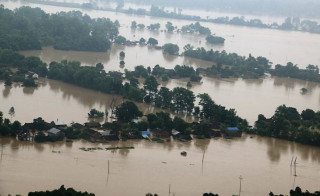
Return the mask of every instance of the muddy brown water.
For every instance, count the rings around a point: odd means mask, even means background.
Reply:
[[[120,142],[112,142],[105,144],[96,144],[83,141],[76,141],[72,143],[59,142],[55,143],[34,144],[26,142],[22,142],[9,138],[0,138],[2,157],[0,161],[0,194],[5,195],[10,193],[26,195],[28,191],[45,190],[51,190],[59,187],[63,184],[67,187],[73,187],[77,190],[93,192],[98,196],[107,195],[112,195],[116,196],[127,195],[141,196],[149,192],[161,195],[168,195],[170,184],[171,194],[189,196],[201,195],[205,192],[212,192],[227,196],[239,194],[239,175],[243,177],[241,195],[252,196],[267,195],[271,189],[274,193],[288,194],[289,189],[299,186],[310,191],[319,190],[320,168],[320,149],[318,148],[270,138],[242,136],[244,137],[230,140],[222,139],[200,140],[196,139],[190,142],[184,143],[174,141],[170,143],[159,144],[143,140]],[[111,151],[101,150],[87,152],[80,150],[81,147],[98,147],[105,148],[111,146],[134,146],[136,149]],[[297,177],[294,177],[294,168],[289,166],[293,157],[297,157]],[[187,151],[187,157],[180,156],[180,151]],[[108,160],[110,165],[108,174]],[[203,153],[204,160],[202,165]]]
[[[165,24],[169,21],[179,28],[193,22],[190,21],[162,18],[134,15],[128,15],[120,13],[92,10],[86,10],[62,7],[44,5],[40,5],[28,3],[22,3],[19,1],[0,1],[6,8],[13,9],[17,8],[23,5],[34,7],[39,7],[49,13],[54,13],[62,11],[66,11],[79,10],[88,15],[94,18],[101,17],[107,17],[113,20],[118,20],[122,26],[119,30],[120,34],[131,40],[138,40],[142,37],[146,38],[153,37],[159,41],[159,45],[170,43],[178,44],[182,53],[185,44],[190,44],[199,47],[205,47],[206,49],[225,50],[230,53],[234,52],[246,57],[250,54],[254,56],[263,56],[269,59],[275,65],[279,63],[284,64],[290,61],[304,69],[309,64],[320,65],[320,57],[318,52],[320,48],[320,34],[313,34],[304,32],[284,31],[269,29],[264,29],[244,27],[239,26],[223,25],[208,23],[202,23],[202,25],[210,28],[213,34],[226,38],[225,45],[216,45],[206,44],[205,36],[179,33],[154,32],[146,30],[140,31],[132,31],[130,27],[131,21],[135,20],[139,23],[147,25],[154,23],[161,23],[161,29],[165,29]],[[153,56],[155,53],[151,51],[146,53],[144,50],[138,50],[138,55]],[[157,63],[162,64],[159,60]]]
[[[2,156],[0,163],[0,195],[23,194],[32,191],[58,188],[62,184],[79,190],[93,192],[99,195],[144,195],[149,192],[166,195],[170,184],[172,193],[176,195],[201,195],[205,192],[213,192],[222,195],[239,194],[239,176],[243,175],[241,195],[266,195],[271,191],[287,194],[289,189],[299,186],[310,191],[320,190],[320,166],[320,152],[318,148],[270,138],[243,136],[245,137],[231,140],[220,139],[204,140],[196,140],[186,143],[175,142],[160,144],[143,141],[113,142],[106,144],[94,144],[86,142],[33,144],[6,138],[0,138]],[[241,55],[265,56],[275,63],[293,62],[304,68],[308,64],[319,64],[320,60],[318,53],[320,45],[320,35],[298,32],[291,32],[202,23],[215,33],[227,38],[225,46],[213,46],[205,44],[204,37],[185,34],[171,34],[163,32],[133,31],[128,27],[132,20],[147,24],[158,22],[163,26],[169,20],[179,27],[192,22],[141,16],[131,16],[109,12],[81,10],[93,17],[108,17],[121,22],[120,34],[132,39],[155,37],[162,44],[170,42],[179,44],[180,49],[188,43],[198,46],[239,53]],[[251,125],[257,119],[257,115],[261,113],[268,117],[272,115],[277,106],[284,104],[297,108],[300,112],[307,108],[319,110],[320,96],[319,84],[284,78],[269,78],[262,80],[249,80],[237,79],[219,80],[205,77],[202,84],[193,84],[192,90],[196,93],[208,92],[216,103],[235,109],[240,116],[248,119]],[[105,94],[52,80],[41,79],[39,88],[25,88],[15,84],[12,88],[5,88],[2,81],[0,85],[0,109],[8,119],[8,111],[12,105],[15,109],[15,115],[12,119],[27,123],[40,116],[49,121],[58,119],[68,122],[87,122],[87,113],[92,107],[101,110],[110,109],[110,103],[113,98],[122,101],[120,97]],[[109,52],[101,53],[58,51],[48,48],[38,51],[21,52],[26,55],[35,55],[47,62],[64,60],[78,60],[88,65],[102,62],[107,70],[117,70],[130,69],[139,64],[153,67],[156,63],[171,69],[177,64],[184,64],[199,67],[211,66],[211,63],[177,56],[166,56],[160,51],[147,47],[134,47],[114,46]],[[80,147],[90,147],[94,146],[107,147],[120,145],[135,145],[135,150],[102,151],[86,152],[79,150]],[[48,12],[68,11],[73,9],[42,5],[26,4],[34,7],[38,6]],[[186,86],[187,80],[171,80],[162,84],[171,89],[177,86]],[[122,49],[126,54],[126,66],[120,69],[117,57]],[[290,165],[292,157],[298,157],[297,177],[293,176],[293,169]],[[140,103],[139,108],[145,113],[158,111],[157,109]],[[0,1],[5,5],[9,5],[11,9],[24,4]],[[309,91],[305,95],[300,94],[301,87],[306,87]],[[180,157],[180,151],[188,151],[187,157]],[[205,150],[205,156],[203,167],[201,161]],[[108,159],[110,163],[110,175],[107,168]]]
[[[297,80],[278,78],[271,78],[256,80],[230,79],[224,80],[204,77],[202,83],[194,83],[191,89],[195,95],[202,93],[208,93],[216,103],[236,110],[238,115],[248,120],[252,126],[257,119],[258,114],[263,114],[268,118],[272,116],[277,107],[283,104],[297,108],[299,112],[308,108],[318,111],[320,104],[320,91],[319,84]],[[18,120],[22,122],[31,122],[34,118],[41,117],[50,122],[58,118],[68,123],[75,122],[83,123],[87,121],[87,113],[93,108],[103,111],[107,110],[111,115],[111,103],[114,98],[119,105],[123,100],[121,97],[107,94],[49,79],[39,79],[39,88],[26,88],[16,84],[11,87],[5,87],[2,81],[0,84],[0,92],[2,92],[0,99],[0,109],[4,114],[5,117],[10,118],[8,112],[12,105],[15,109],[15,115],[11,120]],[[160,84],[171,89],[178,86],[186,87],[187,80],[173,80]],[[140,110],[146,114],[159,111],[159,109],[146,104],[138,104]],[[305,94],[300,93],[301,87],[306,87],[309,91]],[[192,118],[187,118],[187,120],[192,120]]]

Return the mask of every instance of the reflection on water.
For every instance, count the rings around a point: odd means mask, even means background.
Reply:
[[[157,50],[151,47],[145,46],[122,46],[114,45],[110,51],[104,53],[90,52],[63,51],[55,50],[51,47],[47,47],[40,51],[39,50],[31,51],[22,51],[21,54],[28,56],[38,56],[44,61],[48,64],[53,61],[59,62],[64,59],[78,61],[82,62],[82,65],[93,66],[100,62],[103,64],[106,71],[116,71],[120,70],[119,65],[120,60],[119,53],[124,50],[126,56],[124,60],[126,69],[133,70],[135,66],[140,65],[148,66],[153,67],[158,64],[167,68],[174,68],[178,63],[179,65],[186,64],[195,67],[209,67],[213,63],[209,62],[196,59],[178,56],[164,55],[161,50]]]
[[[2,94],[4,98],[6,98],[10,95],[10,91],[12,87],[10,87],[6,86],[3,90],[2,93],[4,94]],[[1,85],[2,85],[1,81],[0,84]]]
[[[267,195],[270,191],[287,194],[294,182],[296,186],[313,191],[317,190],[319,176],[320,162],[320,148],[312,147],[281,140],[256,136],[250,137],[245,135],[241,138],[227,140],[222,138],[207,140],[209,139],[200,140],[196,139],[190,142],[183,143],[175,141],[161,144],[142,140],[118,141],[105,144],[91,143],[81,140],[70,143],[61,142],[37,144],[22,142],[9,138],[0,138],[3,154],[0,164],[0,194],[5,195],[10,194],[25,194],[30,191],[58,188],[62,184],[73,187],[78,190],[93,192],[98,196],[107,195],[143,195],[149,192],[155,192],[162,196],[167,193],[169,183],[175,195],[200,195],[204,192],[214,192],[223,195],[232,195],[238,193],[238,178],[241,174],[244,178],[243,187],[243,194],[250,196]],[[103,148],[117,146],[134,146],[136,149],[126,150],[98,150],[90,152],[86,152],[79,149],[81,147],[99,147]],[[290,164],[292,157],[297,157],[298,163],[295,182]],[[188,155],[184,157],[180,155],[180,151],[187,151]],[[108,161],[111,169],[108,175]],[[140,186],[140,182],[144,185]]]
[[[203,77],[203,83],[194,83],[190,89],[197,95],[200,93],[208,93],[216,103],[236,110],[239,116],[247,119],[252,126],[260,113],[267,117],[271,117],[278,106],[285,104],[288,106],[297,108],[299,112],[308,108],[315,110],[319,110],[320,104],[320,91],[319,84],[310,82],[285,78],[272,78],[252,80],[236,79],[218,79]],[[93,108],[103,111],[107,110],[111,114],[110,106],[113,98],[119,104],[123,101],[122,97],[115,95],[110,95],[53,80],[45,79],[39,79],[39,87],[35,88],[25,88],[15,84],[12,88],[4,87],[3,82],[0,85],[0,91],[4,92],[0,98],[0,111],[3,111],[5,116],[9,117],[6,112],[13,106],[16,111],[14,119],[23,122],[29,122],[38,117],[42,117],[48,121],[59,118],[69,123],[74,122],[78,122],[82,123],[87,121],[87,113]],[[187,79],[176,80],[174,79],[160,84],[170,89],[179,86],[186,87]],[[138,106],[145,114],[157,112],[161,110],[150,105],[139,103]],[[300,94],[300,89],[304,87],[308,89],[308,93],[304,94]],[[190,121],[194,120],[191,116],[181,116]]]

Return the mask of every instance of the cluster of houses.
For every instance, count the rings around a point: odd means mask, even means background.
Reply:
[[[133,130],[131,131],[120,131],[116,132],[113,128],[118,122],[108,122],[101,125],[99,122],[88,122],[83,124],[77,123],[72,123],[71,126],[74,130],[80,131],[86,135],[90,141],[96,142],[100,142],[116,140],[125,139],[140,139],[142,138],[150,140],[154,140],[161,139],[170,140],[171,137],[178,139],[185,142],[185,136],[178,130],[165,131],[156,128],[151,130],[150,129],[138,131]],[[36,135],[40,132],[49,137],[53,137],[59,140],[63,140],[65,137],[65,131],[68,127],[66,123],[58,119],[49,123],[45,123],[46,130],[38,130],[34,127],[33,123],[27,123],[23,126],[28,127],[28,130],[18,131],[18,136],[17,136],[19,140],[28,141],[33,141]],[[221,132],[219,123],[199,122],[202,123],[207,123],[211,130],[211,137],[220,137],[224,135],[226,138],[231,137],[241,137],[242,133],[237,127],[228,127]],[[199,123],[194,122],[193,125],[194,126]],[[132,122],[138,122],[137,120]]]

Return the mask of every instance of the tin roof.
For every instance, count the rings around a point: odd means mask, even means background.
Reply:
[[[47,131],[48,133],[55,134],[55,135],[59,133],[60,132],[62,131],[60,130],[55,128],[51,128],[51,129]]]

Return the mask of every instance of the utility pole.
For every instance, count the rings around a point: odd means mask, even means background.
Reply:
[[[109,174],[109,159],[108,161],[108,176]]]
[[[241,175],[240,175],[239,179],[240,181],[239,194],[239,196],[240,196],[241,192],[242,184],[241,185],[242,179],[243,179]]]
[[[296,156],[294,163],[294,176],[297,176],[296,172],[297,158]]]

